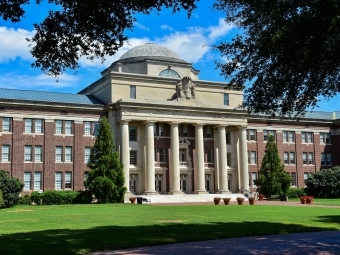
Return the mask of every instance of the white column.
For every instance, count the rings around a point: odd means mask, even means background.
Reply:
[[[209,193],[205,190],[205,180],[204,159],[204,152],[203,131],[203,125],[201,124],[196,124],[195,127],[195,135],[196,163],[196,170],[197,170],[195,174],[196,176],[196,188],[195,193],[198,194],[205,194]]]
[[[148,195],[149,194],[156,194],[155,187],[155,181],[154,152],[154,129],[153,127],[154,123],[153,121],[149,121],[145,123],[146,125],[145,131],[146,137],[146,167],[145,171],[146,189],[144,193],[144,194]]]
[[[179,142],[178,127],[179,123],[175,122],[171,122],[173,123],[170,123],[171,127],[171,154],[172,168],[170,174],[172,178],[172,182],[171,184],[172,188],[170,193],[174,195],[176,194],[180,194],[184,193],[180,190],[180,178],[179,157]]]
[[[129,172],[130,160],[129,141],[129,129],[128,120],[123,120],[120,122],[121,128],[121,160],[124,166],[123,168],[125,180],[126,193],[128,194],[130,193],[129,186],[129,178],[130,180]]]
[[[240,135],[239,139],[241,140],[239,141],[240,147],[240,154],[241,160],[240,158],[241,166],[241,188],[249,190],[249,176],[248,172],[247,147],[246,131],[246,127],[241,127],[239,134]]]
[[[229,193],[228,184],[228,180],[227,161],[227,155],[226,138],[226,134],[225,125],[221,125],[218,127],[219,147],[219,193],[223,194],[224,193]]]

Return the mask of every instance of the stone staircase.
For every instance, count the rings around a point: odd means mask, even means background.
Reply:
[[[151,203],[151,204],[166,203],[196,203],[209,202],[213,203],[213,199],[216,197],[224,198],[229,197],[231,198],[231,201],[236,201],[237,196],[238,197],[244,197],[246,202],[248,199],[243,195],[245,194],[237,193],[232,193],[228,194],[195,194],[173,195],[135,195],[136,197],[139,196],[144,197],[142,198],[150,199]],[[126,196],[124,200],[124,203],[130,203],[129,198],[130,196]]]

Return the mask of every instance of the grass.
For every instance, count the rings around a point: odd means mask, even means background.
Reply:
[[[332,199],[326,198],[315,198],[313,202],[314,204],[319,205],[336,206],[340,206],[340,199],[336,198]],[[292,198],[294,199],[289,199],[289,201],[293,201],[298,202],[301,200],[298,198]]]
[[[15,254],[35,255],[44,254],[84,254],[92,252],[142,246],[223,238],[260,235],[332,230],[340,230],[340,208],[303,206],[299,207],[283,206],[252,206],[246,205],[240,206],[234,205],[226,206],[222,205],[172,206],[154,206],[123,204],[93,205],[36,206],[18,206],[13,208],[0,210],[0,255]]]

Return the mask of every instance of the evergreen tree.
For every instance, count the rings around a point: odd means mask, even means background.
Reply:
[[[14,178],[10,177],[8,173],[3,170],[0,170],[0,208],[3,207],[7,207],[7,208],[15,206],[19,201],[19,194],[22,190],[24,186],[24,184],[16,178]]]
[[[118,152],[114,151],[115,146],[109,124],[106,118],[104,116],[101,121],[95,143],[91,150],[90,160],[88,166],[91,170],[89,173],[87,178],[84,183],[86,188],[90,193],[95,195],[97,199],[101,200],[104,203],[112,202],[115,203],[122,203],[126,189],[124,186],[124,179],[123,166],[120,161]]]
[[[262,160],[261,167],[259,173],[259,178],[253,182],[259,187],[258,191],[266,196],[275,195],[279,194],[282,195],[286,193],[290,186],[291,182],[291,178],[289,174],[285,172],[284,166],[281,162],[278,152],[277,144],[275,142],[273,136],[269,136],[268,141],[266,147],[265,154]]]

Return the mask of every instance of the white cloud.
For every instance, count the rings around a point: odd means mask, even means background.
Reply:
[[[207,29],[210,31],[208,37],[210,41],[214,41],[220,37],[221,37],[227,34],[234,26],[231,25],[226,22],[225,21],[223,18],[219,18],[219,22],[218,26],[211,26]]]
[[[159,27],[163,30],[168,30],[173,31],[173,28],[170,26],[166,25],[162,25]]]
[[[143,25],[138,23],[139,22],[135,22],[134,25],[139,28],[147,31],[149,31],[151,30],[147,27]]]
[[[19,75],[15,73],[8,73],[0,75],[0,87],[3,88],[27,89],[32,89],[36,90],[40,88],[46,90],[55,88],[72,87],[75,83],[79,81],[81,77],[64,74],[57,78],[57,79],[51,76],[48,76],[44,74],[36,75]]]
[[[18,57],[25,60],[31,60],[33,59],[31,55],[30,50],[28,46],[30,42],[27,42],[25,38],[31,38],[35,32],[22,29],[15,29],[4,27],[0,27],[0,62],[5,62],[9,60],[14,60]]]

